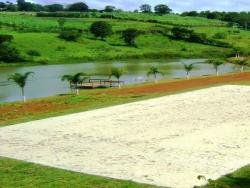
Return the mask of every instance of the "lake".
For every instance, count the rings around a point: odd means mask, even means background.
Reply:
[[[23,73],[31,71],[35,73],[34,77],[30,77],[25,88],[26,96],[29,99],[69,93],[69,83],[61,81],[61,77],[66,74],[74,74],[79,72],[83,72],[91,75],[91,78],[109,78],[109,75],[112,68],[116,67],[124,69],[125,73],[121,80],[126,82],[124,84],[130,84],[141,83],[153,80],[153,77],[147,77],[147,72],[151,66],[156,66],[165,73],[164,77],[159,76],[159,79],[180,78],[184,78],[186,74],[181,63],[179,62],[192,63],[200,63],[195,66],[195,70],[191,71],[191,76],[215,74],[215,71],[212,65],[206,64],[204,63],[205,59],[185,59],[187,60],[182,60],[171,62],[154,61],[148,62],[144,61],[116,62],[91,63],[73,64],[51,65],[36,66],[16,67],[0,67],[0,101],[2,102],[22,100],[21,91],[15,83],[7,81],[8,76],[14,73]],[[227,73],[239,71],[240,70],[231,64],[225,64],[220,69],[220,73]]]

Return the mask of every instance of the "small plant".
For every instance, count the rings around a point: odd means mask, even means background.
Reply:
[[[240,66],[242,68],[240,69],[242,73],[243,72],[244,72],[245,65],[246,66],[250,65],[248,64],[248,60],[244,58],[236,58],[238,59],[234,60],[234,63]]]
[[[110,79],[113,75],[118,81],[118,85],[120,89],[121,86],[120,81],[120,79],[124,73],[125,73],[123,69],[114,68],[111,70]]]
[[[223,60],[217,59],[211,59],[213,60],[208,60],[208,63],[213,65],[213,66],[216,71],[216,75],[219,76],[219,67],[225,63]]]
[[[63,75],[61,78],[62,82],[63,81],[67,80],[69,83],[71,91],[72,93],[72,85],[74,84],[76,87],[76,94],[79,95],[79,93],[78,84],[83,82],[84,81],[89,78],[85,73],[77,73],[73,75]]]
[[[66,19],[64,18],[59,18],[58,20],[58,24],[61,29],[64,28],[65,22],[66,24]]]
[[[157,67],[153,66],[152,66],[148,72],[147,75],[148,77],[152,75],[154,76],[154,81],[157,82],[157,75],[159,74],[163,76],[164,74],[164,73],[160,71]]]
[[[186,72],[186,75],[187,79],[190,79],[190,73],[194,68],[194,64],[190,64],[182,63]]]

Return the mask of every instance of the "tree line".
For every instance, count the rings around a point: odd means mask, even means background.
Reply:
[[[3,11],[19,11],[36,12],[45,11],[52,12],[63,11],[84,12],[88,12],[86,11],[93,12],[106,12],[123,11],[120,9],[116,9],[116,7],[111,5],[107,5],[103,10],[91,9],[89,7],[86,3],[82,2],[78,2],[70,4],[69,4],[65,6],[61,4],[57,3],[52,4],[44,5],[28,2],[24,0],[17,0],[16,4],[12,3],[8,1],[4,3],[5,2],[0,2],[0,10]],[[161,15],[170,13],[172,11],[168,6],[163,4],[159,4],[154,7],[154,12],[157,14]],[[143,13],[151,13],[153,12],[150,5],[146,4],[142,4],[139,9]],[[136,13],[139,10],[135,10]]]
[[[235,24],[245,29],[249,29],[250,27],[250,12],[224,12],[212,11],[214,12],[208,11],[203,11],[199,12],[195,11],[192,11],[188,12],[184,12],[180,15],[185,16],[200,17],[204,17],[210,19],[215,19],[224,21],[228,22],[229,26],[234,26]]]

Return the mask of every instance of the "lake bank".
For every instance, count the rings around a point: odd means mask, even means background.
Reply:
[[[110,79],[110,74],[112,69],[115,68],[123,69],[124,73],[120,79],[125,82],[125,85],[139,84],[149,82],[154,80],[153,76],[147,76],[147,73],[152,66],[158,67],[159,70],[164,73],[164,76],[158,75],[157,80],[182,78],[186,77],[186,73],[182,63],[190,64],[195,63],[194,68],[191,72],[191,76],[211,75],[215,73],[213,66],[205,63],[205,59],[180,59],[175,61],[164,61],[152,60],[137,62],[132,61],[128,62],[111,62],[93,63],[71,64],[51,65],[47,65],[15,67],[0,67],[0,82],[1,84],[0,101],[4,102],[20,100],[20,90],[15,83],[7,81],[8,76],[15,73],[35,72],[34,76],[30,78],[25,89],[26,93],[28,99],[45,97],[70,93],[69,84],[66,82],[62,82],[60,78],[64,75],[73,74],[80,72],[84,72],[93,79]],[[233,72],[239,72],[238,67],[232,64],[226,64],[220,68],[220,74],[232,73]],[[116,80],[116,78],[111,78],[112,80]]]
[[[148,83],[126,86],[121,89],[111,88],[113,89],[107,89],[87,90],[81,91],[79,96],[71,95],[64,95],[30,100],[25,103],[20,102],[2,103],[0,106],[0,126],[2,126],[39,119],[74,113],[121,104],[143,100],[156,97],[188,91],[190,91],[213,86],[228,84],[237,84],[250,85],[250,72],[244,72],[246,73],[230,74],[217,77],[216,76],[202,77],[194,78],[190,80],[183,79],[179,80],[171,80],[159,81],[157,84],[153,83]]]

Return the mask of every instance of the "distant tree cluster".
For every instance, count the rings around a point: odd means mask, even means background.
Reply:
[[[120,9],[116,9],[116,7],[111,5],[109,5],[105,6],[103,10],[89,9],[89,7],[86,3],[82,2],[76,2],[65,6],[61,4],[57,3],[52,4],[44,5],[28,2],[25,0],[17,0],[17,3],[15,4],[12,3],[7,1],[8,2],[0,2],[0,11],[17,11],[38,12],[43,12],[41,11],[54,12],[66,11],[77,12],[100,12],[111,13],[115,11],[118,12],[123,11]],[[163,4],[159,4],[154,7],[154,10],[155,14],[162,15],[171,13],[172,11],[168,6]],[[143,13],[153,13],[151,5],[147,4],[144,4],[140,6],[140,11]]]
[[[172,8],[171,10],[167,5],[161,4],[157,5],[154,8],[154,12],[157,14],[161,15],[168,14],[172,12]],[[152,13],[152,9],[151,5],[147,4],[144,4],[140,6],[140,11],[143,13]]]
[[[64,11],[66,11],[85,12],[89,10],[89,8],[87,4],[83,2],[77,2],[69,5],[65,7],[61,4],[55,3],[57,4],[52,4],[46,5],[44,6],[39,4],[28,2],[27,2],[24,0],[17,0],[17,3],[15,4],[8,2],[8,1],[4,3],[5,2],[0,2],[0,10],[3,11],[23,11],[32,12],[47,11],[51,12]]]
[[[204,17],[210,19],[216,19],[224,21],[229,22],[229,25],[232,26],[236,24],[245,29],[249,29],[250,27],[250,12],[220,12],[214,11],[216,12],[206,11],[199,12],[193,11],[189,12],[184,12],[183,11],[182,16],[192,16],[197,17],[195,16]]]
[[[177,40],[184,40],[190,42],[205,44],[210,45],[222,47],[228,48],[232,47],[231,44],[218,40],[217,39],[221,37],[225,37],[220,33],[217,33],[212,39],[207,37],[208,36],[204,33],[197,33],[193,30],[185,27],[173,27],[171,31],[172,35],[173,38]]]

